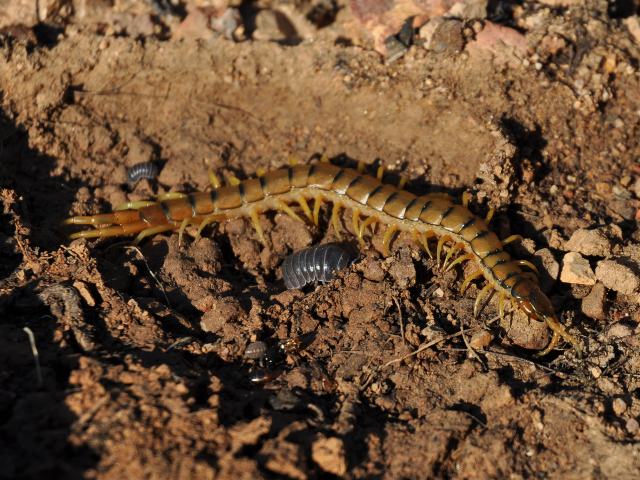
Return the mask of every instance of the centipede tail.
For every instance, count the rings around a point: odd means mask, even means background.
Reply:
[[[125,209],[105,214],[71,217],[66,223],[76,225],[91,225],[97,228],[72,234],[70,238],[89,238],[136,235],[137,241],[163,231],[178,231],[180,238],[188,225],[198,226],[197,239],[206,225],[232,218],[245,217],[250,219],[260,242],[266,245],[267,240],[259,221],[259,214],[271,210],[282,211],[298,221],[303,219],[294,209],[296,205],[307,220],[319,225],[321,207],[325,202],[333,205],[330,222],[339,238],[343,230],[340,214],[341,210],[352,210],[351,231],[363,245],[367,227],[384,226],[382,248],[385,255],[389,253],[395,234],[408,231],[417,243],[445,271],[465,261],[474,262],[476,269],[463,280],[461,290],[465,290],[473,280],[483,276],[488,283],[478,294],[474,314],[478,312],[482,301],[494,292],[498,293],[499,311],[503,314],[505,300],[510,299],[532,318],[546,323],[553,333],[553,338],[542,354],[554,349],[561,338],[580,350],[580,343],[568,333],[557,319],[548,299],[540,290],[531,272],[523,272],[521,265],[536,271],[530,262],[513,260],[503,247],[504,243],[486,226],[494,214],[491,209],[484,220],[465,208],[470,196],[463,195],[463,205],[456,204],[450,196],[439,194],[417,196],[398,187],[381,183],[382,169],[378,173],[378,178],[364,174],[360,164],[357,169],[344,168],[322,161],[314,164],[289,166],[268,172],[261,172],[258,177],[241,181],[233,177],[227,179],[228,184],[223,186],[217,176],[209,174],[213,188],[210,192],[174,193],[164,196],[155,202],[136,202],[124,205]],[[438,238],[434,253],[428,243],[433,236]],[[505,238],[506,243],[518,240],[519,236]]]

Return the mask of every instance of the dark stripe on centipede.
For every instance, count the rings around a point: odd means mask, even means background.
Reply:
[[[193,194],[188,194],[188,200],[192,210],[192,216],[196,217],[196,200]]]
[[[260,176],[259,179],[260,186],[262,190],[262,192],[265,197],[267,196],[266,189],[266,181],[264,177],[265,176]]]
[[[218,194],[217,189],[213,189],[210,193],[210,198],[214,209],[216,208],[215,204],[216,204]]]
[[[290,166],[288,166],[287,169],[289,186],[292,187],[293,185],[293,173],[294,175],[293,168]]]
[[[499,265],[501,265],[508,262],[510,260],[502,259],[501,259],[493,265],[492,269]],[[483,260],[486,260],[486,257],[484,257]]]
[[[245,197],[245,188],[243,183],[242,182],[237,185],[242,204],[246,204]]]
[[[163,201],[159,203],[167,220],[172,221],[173,221],[173,219],[171,215],[170,210],[166,203],[166,202]]]
[[[348,186],[345,192],[345,193],[354,186],[358,184],[361,180],[362,182],[363,176],[361,175],[359,175],[351,181]]]
[[[458,231],[458,234],[462,234],[463,231],[467,228],[471,226],[476,222],[477,218],[475,217],[472,218],[472,219],[467,222],[463,224],[462,228]]]
[[[365,201],[365,202],[369,200],[367,199],[373,196],[381,190],[381,189],[385,186],[381,184],[373,189],[368,195],[366,200]]]
[[[399,193],[399,191],[395,191],[397,192],[393,192],[385,201],[384,205],[382,206],[382,210],[384,210],[384,209],[388,203],[394,199]]]
[[[521,278],[517,280],[511,288],[511,296],[515,297],[514,293],[515,289],[518,285],[524,281],[525,281],[525,278]]]
[[[414,204],[418,201],[420,197],[415,197],[414,199],[409,202],[409,203],[405,208],[401,218],[405,219],[404,218],[404,217],[407,211],[409,211],[409,209],[413,207]]]
[[[345,173],[345,169],[341,169],[336,175],[333,180],[332,184],[332,188],[333,187]]]
[[[440,219],[440,223],[439,221],[440,225],[448,215],[454,210],[454,206],[452,206],[443,213]]]
[[[429,208],[432,203],[432,201],[430,200],[428,200],[423,207],[422,211],[421,211],[419,216],[418,214],[418,219],[420,219],[420,217],[425,210]]]
[[[314,176],[316,169],[316,164],[311,164],[309,168],[308,177],[310,179]]]

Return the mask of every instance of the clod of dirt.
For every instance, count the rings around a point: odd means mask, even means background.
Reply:
[[[540,285],[543,292],[548,293],[551,289],[556,281],[557,281],[560,270],[560,266],[550,249],[544,248],[535,252],[534,257],[534,261],[540,272]]]
[[[621,416],[627,409],[627,405],[625,401],[621,398],[615,398],[612,402],[612,410],[616,415]]]
[[[579,252],[581,255],[607,257],[611,254],[612,244],[611,240],[605,235],[602,229],[577,229],[572,235],[565,245],[565,251]]]
[[[389,274],[401,289],[405,289],[415,284],[416,278],[416,271],[411,254],[411,250],[407,247],[404,247],[399,250],[397,255],[398,259],[391,259],[388,269]]]
[[[458,20],[439,17],[433,19],[420,29],[420,36],[424,41],[424,48],[438,54],[451,55],[459,52],[463,50],[465,43],[463,32],[463,23]]]
[[[582,285],[594,285],[596,282],[596,276],[591,268],[587,259],[577,252],[569,252],[564,256],[563,261],[562,271],[560,275],[560,280],[566,283]]]
[[[549,338],[549,332],[548,328],[544,322],[533,321],[524,313],[520,309],[513,311],[511,315],[506,315],[501,321],[501,326],[506,332],[508,341],[516,345],[525,348],[535,350],[541,350],[548,344]]]
[[[308,478],[304,466],[306,461],[304,453],[300,445],[283,439],[271,439],[266,442],[260,451],[259,456],[265,458],[264,467],[274,473],[298,480],[305,480]]]
[[[582,299],[581,308],[583,313],[589,317],[598,320],[602,320],[605,318],[604,305],[606,292],[605,287],[602,283],[596,283],[591,290],[589,294]]]
[[[633,260],[628,257],[621,257],[614,259],[607,259],[598,262],[595,274],[596,278],[608,288],[617,292],[629,295],[637,291],[640,286],[640,279],[637,273],[639,269],[637,264]]]
[[[493,335],[489,331],[485,330],[480,330],[482,331],[477,332],[473,335],[469,341],[469,345],[474,349],[478,349],[482,350],[489,346],[493,339]]]
[[[209,308],[202,317],[200,325],[205,332],[219,333],[224,331],[225,336],[233,337],[237,332],[237,324],[247,317],[247,313],[236,299],[232,297],[210,297],[209,304]]]
[[[344,476],[347,470],[347,464],[345,454],[344,442],[340,438],[334,437],[321,437],[314,441],[311,448],[312,454],[312,460],[320,466],[320,468],[329,473],[338,476]]]

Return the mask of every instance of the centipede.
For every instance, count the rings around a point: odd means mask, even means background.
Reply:
[[[472,281],[485,279],[486,283],[478,292],[472,313],[477,317],[484,300],[497,293],[499,316],[504,317],[507,303],[520,309],[532,320],[544,322],[552,333],[549,344],[537,354],[545,355],[554,350],[562,339],[567,342],[581,355],[581,344],[561,323],[550,300],[542,291],[537,281],[535,265],[526,260],[514,260],[504,246],[522,238],[516,234],[502,240],[488,227],[493,213],[492,208],[484,219],[469,210],[470,195],[463,195],[460,204],[453,197],[437,193],[417,195],[404,189],[405,179],[393,185],[383,182],[384,169],[379,168],[375,176],[365,173],[365,165],[361,161],[355,169],[336,165],[323,157],[322,161],[305,164],[291,162],[288,166],[267,172],[258,171],[256,176],[242,181],[230,175],[224,185],[215,173],[209,172],[211,191],[190,193],[172,192],[159,196],[154,200],[129,202],[108,213],[68,218],[65,223],[71,225],[89,225],[95,228],[72,233],[69,238],[98,238],[136,235],[135,242],[163,232],[178,231],[180,245],[187,226],[198,227],[194,237],[197,242],[206,226],[242,216],[249,218],[261,243],[266,246],[267,242],[258,216],[268,211],[280,211],[301,222],[309,221],[318,227],[322,204],[332,205],[329,222],[340,240],[349,223],[352,232],[363,247],[370,232],[379,229],[382,234],[382,254],[388,256],[394,238],[400,232],[407,232],[418,247],[424,249],[441,271],[445,272],[464,262],[473,262],[473,267],[462,282],[460,290],[463,295]]]

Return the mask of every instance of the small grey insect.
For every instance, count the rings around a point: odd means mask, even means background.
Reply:
[[[159,169],[157,164],[153,162],[144,162],[142,163],[138,163],[127,169],[127,182],[131,188],[136,185],[138,181],[142,179],[155,180],[159,174]]]
[[[257,360],[263,358],[267,352],[268,347],[266,343],[262,341],[257,341],[249,344],[246,349],[244,353],[244,358],[252,360]]]
[[[333,279],[336,272],[349,266],[357,259],[359,253],[351,245],[342,243],[329,243],[311,247],[294,253],[285,258],[282,266],[285,285],[288,289],[301,288],[314,281],[325,283]]]

